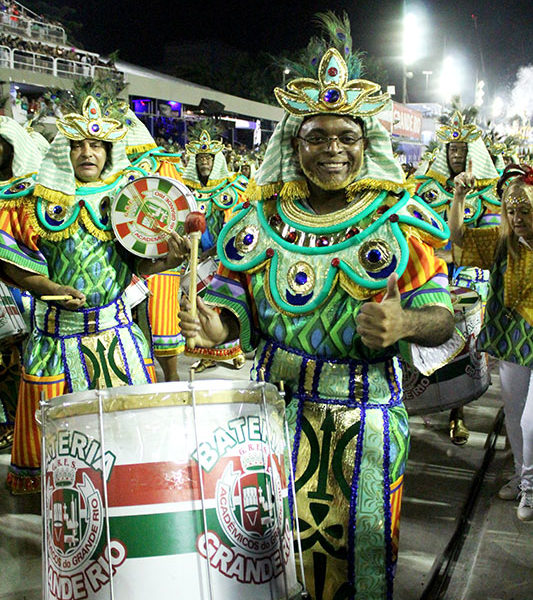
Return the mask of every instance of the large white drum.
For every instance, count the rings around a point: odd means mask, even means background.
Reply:
[[[478,352],[476,348],[476,341],[481,329],[482,321],[482,304],[480,296],[472,289],[454,286],[450,289],[454,308],[455,323],[465,338],[466,344],[462,351],[448,363],[427,377],[407,364],[403,364],[403,382],[405,406],[409,414],[426,414],[459,407],[480,397],[490,386],[490,375],[488,367],[487,356]]]
[[[180,382],[76,393],[56,398],[41,409],[43,440],[43,496],[45,599],[174,600],[180,598],[199,600],[274,600],[299,597],[288,503],[289,457],[283,402],[274,386],[267,384],[204,380],[192,383]]]

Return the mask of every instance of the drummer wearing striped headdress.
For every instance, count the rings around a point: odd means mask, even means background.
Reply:
[[[181,313],[183,333],[198,345],[215,346],[239,335],[243,350],[257,350],[251,377],[277,383],[283,380],[287,394],[287,419],[292,439],[297,513],[306,582],[313,599],[391,600],[398,549],[399,516],[409,438],[407,415],[402,399],[400,352],[409,361],[420,355],[418,344],[432,347],[447,342],[454,328],[445,262],[435,257],[433,247],[445,244],[449,229],[435,212],[410,196],[402,170],[393,156],[389,135],[376,116],[391,100],[376,84],[360,78],[361,62],[352,51],[348,19],[328,13],[318,17],[329,39],[314,38],[297,64],[290,63],[291,72],[302,75],[274,93],[286,112],[270,140],[263,163],[247,191],[249,199],[220,233],[217,247],[222,266],[199,305],[200,319],[193,319],[186,305]],[[462,340],[452,339],[450,349],[461,347]],[[439,364],[421,366],[426,373]]]
[[[190,158],[183,174],[183,181],[191,190],[197,199],[199,212],[204,213],[207,227],[200,240],[202,255],[199,260],[204,260],[210,256],[216,256],[215,248],[220,231],[232,215],[236,207],[244,201],[243,194],[248,179],[236,173],[230,173],[224,154],[224,145],[220,138],[218,129],[212,121],[203,120],[189,131],[190,141],[185,147]],[[232,360],[235,368],[241,368],[245,362],[240,346],[235,344],[227,346],[222,352],[209,352],[201,348],[185,350],[187,355],[198,356],[201,360],[194,366],[198,372],[216,366],[216,360]]]
[[[460,110],[457,106],[450,118],[444,116],[442,125],[437,131],[437,137],[441,143],[434,160],[428,167],[426,173],[414,175],[417,182],[416,194],[446,220],[454,196],[455,188],[454,178],[461,173],[468,171],[474,176],[475,182],[465,199],[465,226],[473,228],[482,228],[496,226],[500,223],[501,202],[495,189],[499,174],[483,138],[483,131],[475,122],[477,111],[476,107]],[[450,243],[442,255],[450,265],[451,280],[454,285],[472,288],[480,295],[483,305],[487,299],[488,291],[489,271],[476,267],[455,268],[451,260]],[[465,445],[469,438],[469,432],[465,422],[463,408],[459,407],[451,410],[449,418],[449,433],[451,441],[457,445]]]
[[[107,82],[91,81],[81,83],[63,105],[63,116],[57,120],[58,132],[41,164],[32,195],[14,199],[0,206],[0,272],[5,281],[27,290],[38,299],[32,311],[32,329],[23,356],[22,382],[20,387],[8,486],[15,493],[40,491],[40,438],[34,415],[40,400],[79,390],[153,382],[154,378],[153,360],[150,347],[138,327],[132,322],[130,309],[122,295],[135,273],[145,276],[178,265],[185,250],[182,239],[174,233],[169,241],[169,252],[166,258],[153,261],[134,258],[116,244],[110,220],[110,206],[115,195],[135,173],[131,172],[123,141],[128,125],[124,103],[119,101]]]

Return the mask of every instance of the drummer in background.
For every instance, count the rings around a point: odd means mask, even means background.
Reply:
[[[152,276],[146,280],[148,299],[141,303],[137,309],[138,323],[148,339],[152,340],[154,355],[163,370],[165,381],[178,381],[178,355],[184,351],[185,341],[180,331],[178,314],[179,308],[180,269],[172,269]],[[125,140],[127,155],[133,166],[149,175],[154,174],[181,182],[180,167],[181,153],[169,153],[157,146],[149,131],[130,108],[127,115],[130,122]]]
[[[32,193],[35,183],[35,176],[42,158],[41,154],[28,132],[14,120],[6,116],[0,116],[0,207],[7,207]],[[10,343],[6,345],[0,339],[0,449],[8,448],[12,444],[18,390],[20,379],[20,348]],[[19,289],[11,288],[11,292],[22,314],[24,314],[24,307]],[[29,325],[29,315],[26,311],[25,316]]]
[[[465,203],[465,222],[468,227],[475,228],[494,226],[499,224],[500,201],[497,195],[495,185],[499,176],[482,137],[482,130],[474,123],[471,110],[460,111],[456,110],[447,123],[442,125],[437,132],[437,137],[442,143],[433,161],[429,164],[424,174],[419,172],[414,176],[417,183],[416,194],[432,207],[446,220],[454,192],[454,177],[470,168],[475,179],[475,184],[467,195]],[[468,269],[454,269],[450,252],[447,246],[445,253],[441,254],[449,264],[453,285],[474,289],[480,295],[483,305],[487,298],[489,273],[474,265]],[[451,441],[457,445],[467,444],[469,432],[464,420],[463,406],[451,410],[449,418],[449,432]]]
[[[407,413],[402,401],[400,351],[408,361],[419,349],[408,342],[434,347],[449,340],[455,327],[444,261],[435,257],[432,245],[443,245],[448,237],[447,227],[433,211],[409,197],[402,168],[393,157],[390,137],[375,115],[390,104],[390,95],[381,93],[378,85],[358,78],[361,66],[357,54],[347,53],[345,40],[350,40],[349,21],[328,13],[317,16],[326,31],[340,31],[342,35],[310,45],[291,70],[306,77],[289,83],[286,91],[276,87],[276,97],[286,113],[271,136],[263,164],[246,192],[250,198],[223,229],[219,238],[221,267],[199,304],[199,319],[193,319],[186,304],[181,314],[183,335],[193,337],[197,345],[212,347],[239,337],[244,351],[256,349],[252,378],[286,384],[288,425],[293,442],[292,457],[306,582],[312,598],[372,600],[391,599],[398,548],[399,516],[409,438]],[[223,307],[216,312],[209,305]]]
[[[507,432],[514,458],[515,475],[499,491],[500,498],[511,500],[520,499],[517,515],[522,521],[533,521],[533,168],[526,165],[507,165],[496,187],[502,200],[502,218],[500,226],[486,229],[471,229],[464,226],[464,212],[465,198],[474,184],[474,176],[467,172],[456,176],[454,202],[448,218],[454,250],[454,257],[458,264],[475,264],[491,270],[490,289],[483,327],[477,342],[479,348],[500,360],[499,369]]]
[[[216,245],[219,233],[224,225],[231,217],[236,206],[244,201],[243,194],[247,180],[238,174],[230,172],[223,152],[224,146],[223,142],[215,138],[220,137],[214,121],[204,120],[189,130],[189,142],[186,146],[189,160],[183,174],[183,181],[191,190],[195,196],[198,204],[198,211],[205,214],[207,229],[202,235],[200,242],[201,253],[200,262],[210,256],[216,257]],[[217,360],[232,360],[235,367],[240,369],[246,362],[238,342],[218,352],[214,351],[206,352],[203,348],[187,349],[185,354],[201,358],[194,366],[197,373],[216,366]]]
[[[42,394],[46,400],[65,393],[96,388],[154,382],[154,370],[151,350],[140,330],[131,320],[131,313],[122,296],[134,273],[145,276],[176,266],[182,258],[183,242],[175,233],[169,241],[169,252],[166,258],[155,261],[135,259],[115,243],[109,216],[109,208],[113,197],[127,181],[123,169],[129,166],[123,140],[126,132],[124,103],[116,101],[100,106],[99,99],[105,97],[98,82],[94,82],[92,93],[83,86],[77,99],[78,112],[72,112],[57,120],[58,133],[41,165],[32,197],[19,198],[0,208],[0,266],[3,279],[8,283],[29,291],[37,298],[50,297],[50,301],[36,303],[32,318],[33,329],[23,355],[22,379],[19,391],[12,455],[7,484],[12,493],[38,492],[40,488],[40,436],[34,416]],[[106,112],[117,117],[105,117]]]

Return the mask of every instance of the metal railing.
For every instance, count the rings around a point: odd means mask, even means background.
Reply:
[[[7,46],[0,46],[0,68],[20,69],[49,74],[55,76],[73,79],[81,77],[87,77],[94,78],[96,74],[107,76],[117,81],[124,81],[124,73],[112,68],[101,65],[92,65],[87,62],[70,60],[27,51],[10,48]]]
[[[6,11],[0,11],[0,30],[6,30],[12,33],[25,36],[29,38],[58,43],[63,44],[67,43],[67,38],[65,30],[60,26],[45,22],[29,18],[21,14],[17,15]]]

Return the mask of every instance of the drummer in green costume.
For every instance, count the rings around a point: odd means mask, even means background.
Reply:
[[[244,200],[243,195],[247,182],[246,178],[236,173],[230,173],[223,151],[224,145],[222,141],[217,139],[218,131],[213,121],[203,120],[189,131],[190,141],[186,146],[189,159],[183,175],[183,182],[191,189],[198,203],[198,211],[205,215],[206,229],[200,238],[201,260],[216,254],[215,248],[219,234],[223,226],[231,217],[236,206]],[[186,349],[185,353],[202,359],[194,365],[197,372],[216,366],[216,360],[232,360],[235,367],[240,369],[246,362],[238,344],[231,344],[219,351],[211,351],[205,354],[205,349]]]
[[[24,352],[22,379],[19,394],[11,465],[8,476],[8,486],[15,494],[40,490],[40,437],[34,415],[42,395],[46,398],[87,389],[154,382],[153,359],[149,345],[137,326],[131,320],[131,313],[122,295],[131,280],[133,272],[145,276],[177,265],[181,259],[183,241],[175,233],[169,241],[169,253],[165,258],[154,261],[134,258],[116,244],[110,221],[109,209],[114,196],[131,177],[123,139],[127,131],[124,105],[99,92],[96,82],[91,93],[83,92],[78,111],[67,114],[57,121],[59,131],[41,165],[33,195],[18,197],[3,203],[0,209],[0,262],[2,276],[6,282],[30,291],[35,297],[52,296],[50,301],[35,301],[32,317],[32,331]]]
[[[417,182],[416,194],[446,220],[454,194],[454,177],[470,169],[475,179],[475,184],[469,191],[465,201],[465,225],[471,228],[484,228],[498,225],[500,221],[501,202],[496,191],[496,185],[499,175],[483,139],[483,133],[480,127],[474,123],[475,111],[469,109],[455,110],[447,122],[437,130],[437,138],[442,142],[434,160],[424,173],[417,172],[414,177]],[[454,285],[472,288],[479,294],[483,304],[486,300],[488,293],[489,271],[475,267],[453,267],[450,243],[442,255],[449,262],[451,280]],[[466,425],[462,406],[451,409],[449,420],[449,433],[451,441],[457,445],[465,445],[469,438],[469,431]]]
[[[212,347],[239,336],[244,351],[257,350],[251,377],[277,383],[284,381],[287,394],[287,418],[292,439],[297,507],[291,506],[294,520],[298,517],[307,587],[313,599],[392,600],[394,571],[397,560],[400,504],[409,440],[407,413],[402,402],[400,351],[408,359],[427,357],[421,346],[448,346],[432,351],[441,358],[456,344],[445,262],[435,257],[432,246],[444,245],[449,229],[434,211],[409,196],[401,168],[393,157],[389,136],[375,115],[390,103],[376,84],[359,78],[360,62],[352,53],[348,22],[327,13],[320,21],[339,33],[331,42],[314,41],[305,60],[290,69],[306,77],[289,82],[287,90],[275,89],[276,96],[286,113],[272,136],[262,165],[248,189],[249,199],[220,233],[217,247],[222,266],[199,305],[199,319],[192,319],[186,304],[180,314],[184,336],[195,338],[196,345]],[[443,363],[422,365],[419,359],[416,364],[427,372]]]

